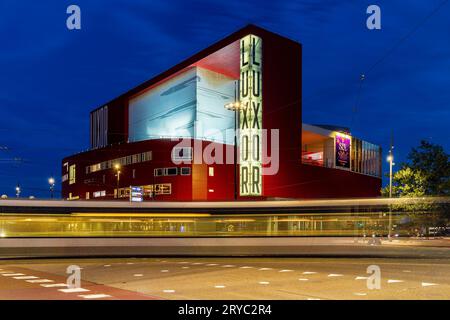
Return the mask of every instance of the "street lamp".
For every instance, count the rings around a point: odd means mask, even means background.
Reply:
[[[118,200],[119,196],[119,192],[120,176],[121,172],[120,169],[120,167],[121,169],[120,164],[116,164],[115,163],[114,168],[116,170],[117,184],[117,188],[116,197]]]
[[[53,199],[54,195],[55,179],[52,177],[51,176],[48,180],[49,186],[50,184],[50,189],[51,199]]]
[[[238,118],[239,112],[242,108],[242,104],[240,103],[238,98],[239,86],[239,81],[236,81],[235,86],[234,102],[227,103],[224,107],[226,109],[234,112],[234,200],[237,200],[238,191],[237,188],[237,130],[239,125],[238,122]]]
[[[393,150],[394,146],[393,147],[392,141],[391,143],[387,160],[389,163],[389,198],[392,198],[392,185],[394,158],[393,154]],[[392,210],[390,206],[389,207],[389,222],[388,239],[391,240],[392,222]]]
[[[20,197],[21,189],[19,184],[18,183],[15,189],[16,193],[16,197],[18,198]]]

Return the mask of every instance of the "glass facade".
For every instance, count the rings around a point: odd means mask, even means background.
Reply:
[[[365,141],[352,137],[351,163],[351,167],[352,171],[360,173],[374,176],[381,177],[381,147]]]
[[[347,136],[345,143],[329,137],[318,138],[317,141],[311,141],[302,144],[302,163],[312,165],[348,170],[359,173],[377,177],[381,177],[382,172],[381,167],[381,147],[363,140],[353,137]]]

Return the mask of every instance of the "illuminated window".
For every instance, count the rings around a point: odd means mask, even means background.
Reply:
[[[154,190],[156,195],[167,195],[171,194],[171,184],[155,184]]]
[[[163,174],[163,169],[161,168],[156,168],[158,169],[154,169],[154,176],[162,176]]]
[[[100,191],[97,191],[93,193],[94,198],[101,197],[107,196],[106,195],[106,191],[104,190]]]
[[[76,181],[76,165],[74,164],[69,167],[69,184],[74,184]]]
[[[135,154],[124,157],[114,159],[105,161],[91,165],[86,167],[86,174],[87,174],[103,170],[111,169],[116,162],[122,166],[143,162],[150,161],[152,160],[152,151],[142,152],[144,153]]]
[[[214,176],[214,167],[209,167],[208,170],[209,176],[212,176],[210,177]]]

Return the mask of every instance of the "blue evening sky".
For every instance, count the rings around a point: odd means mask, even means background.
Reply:
[[[442,145],[449,151],[450,80],[450,0],[431,16],[425,19],[444,0],[372,0],[328,0],[251,1],[245,0],[210,1],[132,0],[66,0],[44,1],[1,0],[0,8],[0,194],[14,195],[14,187],[19,181],[24,195],[49,196],[47,178],[53,174],[60,182],[61,160],[64,156],[87,149],[89,145],[89,111],[161,72],[248,23],[253,23],[303,43],[303,122],[333,124],[351,127],[353,134],[382,146],[385,152],[389,146],[390,130],[394,132],[396,162],[404,161],[409,150],[423,139]],[[66,9],[71,3],[81,7],[82,30],[70,31],[66,28]],[[366,9],[371,3],[381,6],[382,30],[366,29]],[[354,113],[361,72],[367,75]],[[370,68],[383,57],[381,62]]]

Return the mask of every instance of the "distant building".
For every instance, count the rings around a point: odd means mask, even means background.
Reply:
[[[89,151],[67,157],[62,162],[62,196],[67,199],[129,199],[131,186],[141,186],[146,199],[182,201],[239,200],[278,198],[313,198],[366,197],[378,196],[381,188],[381,148],[352,136],[348,129],[324,125],[302,125],[302,46],[298,43],[250,24],[168,70],[91,112],[90,117],[91,146]],[[237,166],[234,161],[235,139],[234,134],[235,121],[240,130],[237,135]]]

